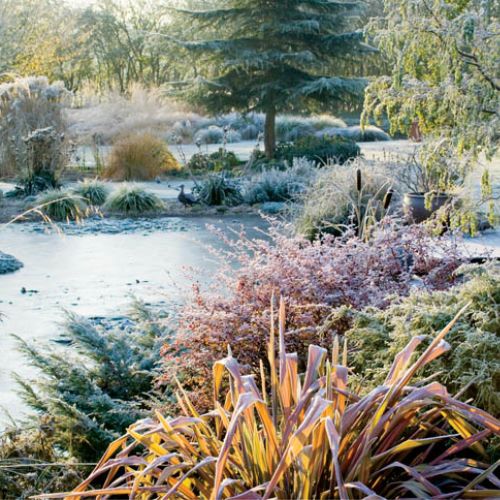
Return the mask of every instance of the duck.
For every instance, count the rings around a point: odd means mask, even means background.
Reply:
[[[180,188],[180,192],[178,196],[178,201],[184,205],[184,207],[193,206],[193,205],[198,203],[198,201],[192,193],[185,193],[184,188],[186,187],[182,184],[178,187]]]

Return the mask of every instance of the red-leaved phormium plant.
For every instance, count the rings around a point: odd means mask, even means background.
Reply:
[[[358,309],[368,306],[385,307],[391,295],[405,296],[416,285],[432,290],[445,289],[454,283],[454,271],[461,263],[460,253],[450,240],[430,238],[418,226],[402,228],[386,223],[367,243],[349,234],[343,238],[325,237],[322,241],[310,242],[302,237],[290,236],[287,226],[273,221],[261,239],[251,240],[241,233],[237,239],[231,239],[222,231],[212,228],[227,245],[226,251],[211,251],[220,258],[221,267],[209,286],[203,287],[198,283],[193,283],[191,296],[180,312],[176,338],[162,348],[165,361],[163,381],[170,385],[174,374],[181,378],[185,388],[192,391],[191,398],[202,408],[209,400],[209,390],[206,386],[206,379],[213,362],[226,354],[228,344],[245,367],[258,370],[260,360],[265,354],[268,341],[267,330],[270,319],[270,305],[272,297],[282,295],[287,298],[288,322],[287,349],[298,351],[301,358],[310,343],[330,345],[333,335],[342,333],[347,325],[338,324],[328,332],[318,333],[318,328],[334,308],[346,305]]]

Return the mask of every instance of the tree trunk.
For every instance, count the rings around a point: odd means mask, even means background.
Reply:
[[[276,133],[275,129],[276,115],[276,109],[273,107],[271,107],[266,111],[264,136],[265,152],[267,158],[271,160],[274,156],[276,145]]]

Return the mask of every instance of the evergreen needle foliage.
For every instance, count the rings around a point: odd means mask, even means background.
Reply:
[[[226,0],[202,10],[177,10],[197,35],[196,40],[179,43],[196,56],[205,56],[206,72],[194,81],[186,93],[191,100],[202,104],[215,113],[233,109],[262,111],[266,114],[265,133],[265,147],[268,157],[273,156],[276,140],[276,112],[301,110],[311,99],[343,107],[355,107],[363,93],[365,80],[353,76],[354,62],[373,50],[363,43],[363,32],[355,30],[356,17],[359,13],[360,4],[352,2],[305,0],[270,1],[240,0]]]
[[[64,338],[68,345],[57,349],[46,346],[39,350],[18,337],[19,348],[32,365],[42,373],[35,381],[17,377],[21,395],[26,404],[40,415],[40,421],[50,421],[51,432],[44,435],[47,442],[65,451],[80,461],[95,461],[109,444],[137,419],[147,414],[148,407],[144,399],[152,389],[159,358],[161,317],[154,319],[141,304],[136,304],[132,313],[134,324],[125,329],[96,326],[86,319],[72,315],[68,316],[64,332]]]
[[[111,445],[92,474],[75,489],[72,495],[76,497],[223,499],[317,499],[338,498],[345,500],[363,497],[378,498],[489,497],[498,495],[498,480],[494,474],[496,464],[491,465],[482,444],[486,437],[500,433],[500,422],[486,412],[460,402],[449,395],[445,387],[435,381],[419,386],[409,385],[415,373],[449,350],[449,346],[444,339],[452,327],[454,320],[433,338],[427,349],[412,362],[419,341],[413,340],[396,356],[386,381],[362,398],[350,388],[346,349],[341,357],[337,338],[330,359],[326,349],[310,344],[305,374],[300,374],[297,354],[287,353],[285,347],[285,309],[282,301],[279,314],[279,338],[276,346],[273,314],[271,318],[267,366],[261,361],[260,381],[253,375],[243,375],[243,368],[229,352],[227,357],[215,363],[213,370],[213,410],[202,415],[196,411],[180,386],[178,396],[184,414],[174,418],[165,418],[158,412],[156,420],[143,420],[130,427],[127,434]],[[227,373],[229,390],[224,384]],[[64,498],[64,494],[50,497]]]
[[[130,184],[131,185],[126,184],[111,194],[108,199],[104,207],[108,210],[115,212],[120,212],[131,215],[137,215],[149,212],[153,212],[162,210],[164,205],[160,198],[153,193],[147,191],[137,186]]]
[[[435,368],[441,371],[441,378],[451,392],[463,391],[462,399],[472,398],[475,404],[497,416],[500,412],[500,269],[493,267],[479,267],[475,266],[458,273],[467,278],[466,282],[446,291],[432,293],[416,292],[385,309],[369,308],[359,312],[346,307],[332,314],[332,324],[350,321],[352,326],[345,334],[352,351],[351,364],[363,380],[362,385],[382,383],[390,367],[389,360],[413,338],[422,335],[426,336],[437,329],[442,328],[451,320],[459,304],[469,302],[469,309],[458,320],[448,336],[452,351],[435,363]],[[422,376],[432,375],[430,371],[423,371]],[[324,330],[329,330],[327,321]]]

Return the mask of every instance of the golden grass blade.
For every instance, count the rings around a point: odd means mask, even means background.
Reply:
[[[180,480],[165,494],[165,498],[169,498],[177,492],[183,485],[184,481],[192,474],[201,468],[202,468],[215,462],[217,460],[213,457],[205,457],[202,461],[198,463],[182,476]],[[197,497],[194,493],[188,490],[192,496],[188,497],[189,498],[196,499]]]
[[[226,463],[232,444],[233,439],[237,429],[238,424],[245,411],[254,405],[260,400],[252,393],[245,393],[240,395],[230,422],[226,435],[217,460],[212,497],[211,500],[215,500],[215,496],[220,486]]]
[[[272,414],[274,427],[277,425],[278,409],[278,379],[275,352],[275,329],[274,306],[274,292],[271,301],[271,308],[270,312],[271,316],[270,337],[268,351],[268,357],[270,368],[271,396]]]
[[[264,499],[268,499],[281,479],[286,469],[290,464],[292,455],[297,457],[301,450],[304,446],[307,439],[312,432],[319,418],[325,410],[331,404],[326,400],[319,397],[315,397],[301,424],[295,433],[292,435],[271,479],[268,484],[264,495]]]
[[[135,431],[131,428],[128,432],[129,435],[144,446],[153,453],[158,456],[162,456],[168,454],[167,450],[153,441],[153,439],[146,437]]]
[[[332,460],[333,462],[337,488],[339,497],[343,499],[349,499],[342,475],[339,459],[340,436],[334,424],[333,420],[329,417],[325,418],[325,428],[332,455]],[[334,495],[333,491],[329,492]]]
[[[392,455],[396,455],[419,447],[427,446],[431,444],[436,443],[440,441],[446,441],[457,436],[456,433],[452,435],[445,435],[419,439],[408,439],[400,443],[386,451],[373,456],[371,459],[372,463],[374,463],[380,460]]]
[[[407,369],[412,356],[417,348],[425,338],[425,336],[414,336],[410,341],[403,350],[399,352],[396,356],[385,381],[384,380],[384,384],[389,386],[394,384],[405,370]]]
[[[181,395],[182,395],[182,400],[184,404],[189,411],[185,413],[187,413],[196,418],[200,416],[198,412],[193,405],[190,400],[184,389],[179,381],[175,375],[174,379]]]
[[[223,497],[224,490],[229,487],[235,484],[241,484],[241,480],[230,479],[228,478],[223,480],[217,492],[216,496],[216,500],[221,500]]]
[[[455,316],[452,320],[433,340],[424,352],[410,368],[406,372],[400,379],[397,384],[398,388],[396,392],[398,392],[402,387],[406,386],[418,370],[427,364],[431,359],[435,359],[434,351],[438,348],[444,338],[451,330],[455,325],[459,319],[465,312],[470,307],[470,303],[467,303]],[[443,353],[445,352],[441,347],[440,352]]]
[[[308,358],[306,373],[303,386],[301,391],[307,391],[318,376],[320,367],[322,366],[327,356],[327,350],[323,348],[313,345],[309,345]]]

